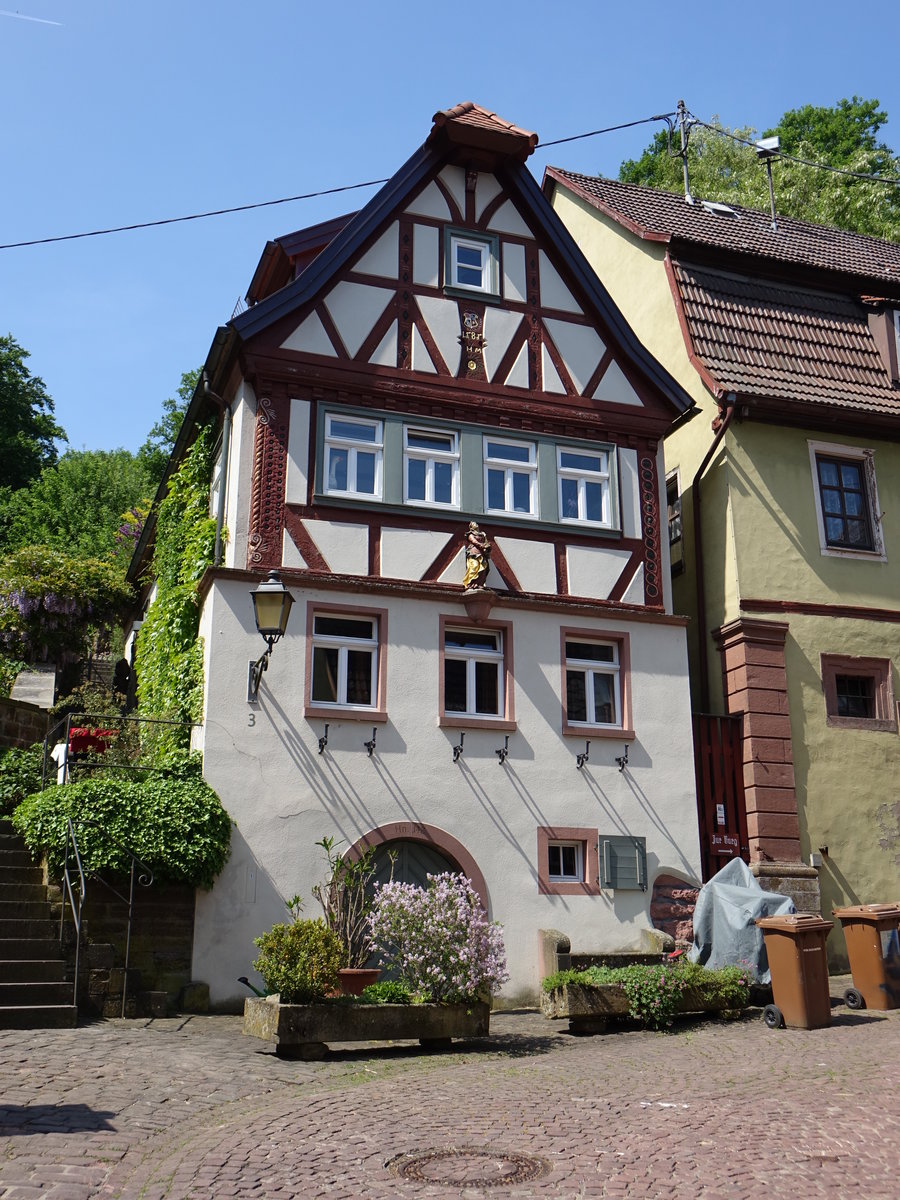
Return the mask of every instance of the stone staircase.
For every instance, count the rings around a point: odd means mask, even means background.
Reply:
[[[10,822],[0,820],[0,1028],[74,1027],[77,1021],[77,1010],[72,1003],[73,986],[59,943],[59,908],[49,901],[40,865],[35,865],[21,838],[16,834]]]

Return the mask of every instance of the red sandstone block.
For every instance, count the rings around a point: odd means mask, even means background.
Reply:
[[[786,862],[801,862],[799,839],[767,837],[750,838],[751,862],[765,861]]]
[[[787,715],[789,711],[787,695],[784,689],[766,689],[758,687],[750,687],[743,689],[736,689],[733,693],[729,693],[727,699],[729,710],[733,712],[742,711],[749,713],[759,713]]]
[[[744,738],[743,749],[743,759],[745,763],[752,761],[771,762],[777,763],[792,762],[792,743],[781,738],[766,738],[754,736]]]
[[[743,768],[745,790],[753,786],[779,788],[794,788],[795,782],[793,765],[789,763],[770,763],[755,761],[750,763],[745,763]]]
[[[787,715],[757,712],[745,712],[743,731],[747,737],[791,739],[791,730],[790,717]]]
[[[786,690],[786,671],[782,668],[749,664],[742,666],[726,672],[726,685],[729,693],[750,688],[763,688],[779,690]]]
[[[774,788],[754,786],[745,789],[745,804],[747,813],[761,811],[766,812],[797,813],[797,807],[796,790],[789,788]]]
[[[751,839],[759,839],[763,840],[775,838],[780,839],[784,838],[799,839],[799,823],[796,815],[787,813],[771,813],[758,812],[747,815],[748,833]]]

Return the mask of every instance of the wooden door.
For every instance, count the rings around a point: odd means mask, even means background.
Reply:
[[[741,716],[716,716],[696,713],[693,718],[696,779],[701,853],[702,879],[709,880],[729,859],[740,856],[749,863],[749,844],[743,783],[743,744]]]

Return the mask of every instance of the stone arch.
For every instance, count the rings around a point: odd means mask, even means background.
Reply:
[[[432,846],[446,857],[470,880],[486,911],[490,913],[488,892],[485,879],[474,858],[462,843],[452,835],[436,826],[417,822],[390,822],[375,828],[356,841],[347,852],[348,857],[356,858],[369,847],[376,847],[395,841],[417,841]]]

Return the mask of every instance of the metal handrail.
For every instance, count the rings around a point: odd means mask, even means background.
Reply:
[[[67,818],[67,828],[65,852],[63,866],[63,879],[67,896],[72,912],[76,935],[75,964],[73,996],[73,1005],[77,1011],[81,934],[81,914],[86,892],[86,883],[74,829],[71,818]],[[77,907],[69,869],[69,859],[70,843],[77,868],[80,887]],[[65,914],[65,904],[61,906],[59,940],[62,945]]]
[[[45,790],[48,785],[48,763],[52,746],[59,744],[66,746],[62,783],[69,782],[69,749],[72,726],[76,721],[124,728],[130,724],[164,726],[175,726],[194,729],[196,723],[159,718],[130,717],[119,714],[105,714],[71,713],[49,730],[43,741],[41,790]],[[96,762],[78,763],[80,770],[98,768],[148,772],[158,770],[157,766],[134,763],[108,763],[99,758]],[[59,773],[58,765],[55,774]]]
[[[128,907],[121,1010],[121,1016],[125,1018],[128,985],[131,937],[134,905],[135,882],[144,887],[150,887],[154,879],[152,869],[127,847],[120,842],[98,822],[90,818],[80,817],[79,824],[99,831],[104,838],[130,857],[129,893],[127,898],[116,888],[97,873],[91,873],[90,878],[102,884]],[[75,979],[72,1003],[77,1006],[81,933],[81,914],[86,892],[86,882],[72,819],[67,818],[67,837],[63,876],[76,930]],[[69,871],[69,843],[71,839],[80,882],[80,890],[77,908]],[[65,906],[63,906],[60,923],[60,942],[62,940]]]

